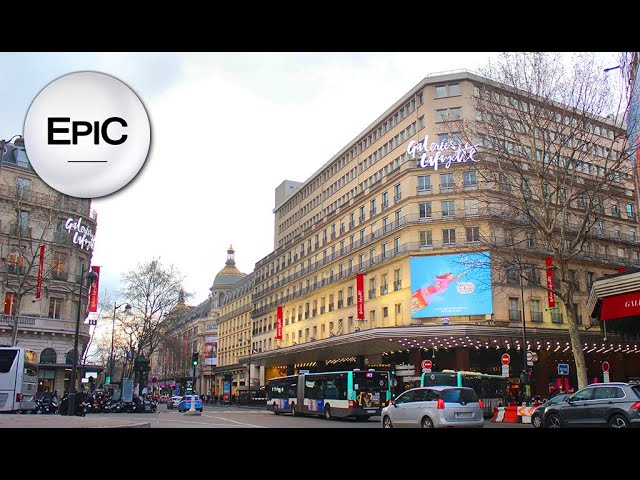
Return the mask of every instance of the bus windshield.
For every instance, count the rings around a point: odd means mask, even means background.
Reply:
[[[454,373],[432,372],[434,373],[424,373],[422,377],[422,386],[459,386],[458,383],[457,375]]]
[[[388,389],[388,372],[374,371],[362,371],[360,372],[354,372],[353,374],[354,390],[375,391],[382,391]]]

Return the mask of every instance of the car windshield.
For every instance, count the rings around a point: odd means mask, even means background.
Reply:
[[[473,389],[455,388],[457,389],[448,389],[440,391],[440,397],[447,403],[465,403],[476,402],[478,401],[476,393]]]

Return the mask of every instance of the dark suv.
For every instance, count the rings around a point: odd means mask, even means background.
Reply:
[[[565,401],[545,408],[543,423],[545,428],[576,427],[606,427],[617,428],[640,427],[640,385],[619,382],[592,384],[567,397]]]

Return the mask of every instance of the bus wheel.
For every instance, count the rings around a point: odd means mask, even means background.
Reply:
[[[330,406],[327,405],[324,409],[324,418],[327,420],[332,420],[331,411]]]
[[[275,415],[279,415],[279,411],[278,413],[276,405],[274,402],[273,407],[273,411]]]

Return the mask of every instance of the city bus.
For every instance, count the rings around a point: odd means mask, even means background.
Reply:
[[[267,394],[267,405],[276,414],[288,412],[294,415],[313,415],[322,416],[328,420],[335,418],[346,418],[367,419],[372,416],[379,415],[381,410],[391,398],[389,373],[385,371],[363,370],[307,373],[271,379],[268,383]]]
[[[0,347],[0,412],[35,411],[35,396],[37,391],[38,377],[37,352],[20,347],[5,347]]]
[[[473,388],[475,390],[478,397],[482,402],[485,417],[492,417],[494,407],[501,405],[506,405],[506,399],[508,395],[508,382],[507,378],[502,376],[485,374],[477,372],[463,371],[444,370],[440,372],[423,373],[421,377],[421,386],[461,386]]]

